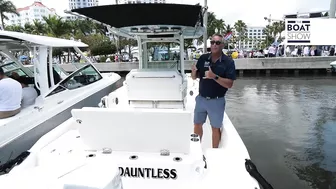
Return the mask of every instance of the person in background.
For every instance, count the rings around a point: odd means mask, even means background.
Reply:
[[[335,48],[332,46],[330,49],[329,56],[334,56],[335,54]]]
[[[268,57],[275,57],[276,53],[276,49],[275,45],[271,45],[268,50]]]
[[[202,139],[203,129],[202,127],[206,120],[207,116],[209,117],[212,128],[212,144],[213,148],[218,148],[221,138],[221,129],[223,125],[223,121],[225,108],[225,95],[228,89],[232,87],[233,83],[236,78],[236,73],[234,61],[223,53],[224,44],[223,35],[216,34],[211,37],[211,53],[205,54],[202,55],[197,62],[197,64],[192,66],[192,73],[191,75],[193,80],[199,77],[199,94],[196,98],[196,103],[194,111],[194,133],[198,134]]]
[[[36,90],[35,89],[35,88],[29,86],[29,78],[24,76],[21,76],[18,80],[22,87],[22,98],[21,107],[24,108],[29,106],[35,104],[35,99],[36,99],[38,95]]]
[[[303,50],[303,54],[305,57],[309,56],[309,47],[307,46],[305,46]]]
[[[3,69],[0,66],[0,119],[2,119],[14,116],[19,113],[21,108],[22,88],[20,84],[20,83],[13,79],[6,76]]]

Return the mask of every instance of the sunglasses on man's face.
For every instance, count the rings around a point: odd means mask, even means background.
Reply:
[[[219,41],[210,41],[211,46],[212,45],[217,44],[215,45],[219,45],[223,42]]]

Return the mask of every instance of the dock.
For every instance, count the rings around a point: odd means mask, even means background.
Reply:
[[[255,76],[263,75],[268,76],[282,74],[280,75],[292,74],[296,75],[303,74],[315,74],[324,73],[328,74],[331,67],[330,64],[331,62],[336,61],[336,56],[327,56],[323,57],[289,57],[267,58],[251,58],[235,59],[235,64],[238,76],[251,75],[257,75]],[[114,62],[110,63],[93,63],[99,71],[103,73],[106,72],[112,72],[123,73],[128,72],[133,69],[137,69],[139,64],[136,62]],[[176,66],[177,61],[161,61],[159,62],[150,62],[148,67],[155,68],[167,68]],[[73,72],[76,68],[76,64],[69,63],[67,64],[61,64],[61,66],[65,71],[69,72]],[[196,59],[191,61],[187,60],[185,63],[185,71],[190,72],[192,63],[197,63]]]

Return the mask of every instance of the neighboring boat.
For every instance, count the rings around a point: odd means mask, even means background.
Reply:
[[[330,63],[331,69],[332,72],[336,72],[336,61]]]
[[[9,160],[14,158],[31,147],[39,138],[51,130],[71,117],[70,111],[74,108],[78,108],[90,106],[96,106],[102,97],[110,93],[121,85],[120,76],[112,73],[108,76],[104,77],[91,63],[87,58],[87,64],[81,64],[81,67],[69,75],[65,72],[56,64],[47,64],[47,62],[52,62],[52,48],[74,48],[77,53],[82,54],[79,48],[88,47],[84,43],[72,40],[68,40],[22,33],[5,31],[0,31],[0,54],[12,60],[0,65],[8,76],[16,75],[29,77],[31,80],[31,85],[35,87],[39,95],[34,105],[23,108],[20,113],[12,117],[4,119],[0,119],[0,160],[2,164]],[[24,50],[34,52],[33,65],[23,65],[19,59],[14,57],[14,53],[23,51]]]
[[[159,4],[133,4],[131,5],[115,5],[78,9],[73,11],[115,27],[110,29],[125,36],[137,38],[139,49],[139,69],[130,71],[125,80],[123,86],[102,99],[98,107],[87,107],[72,110],[72,117],[45,135],[28,151],[24,153],[14,161],[8,162],[5,168],[10,168],[16,165],[9,174],[0,177],[0,181],[5,188],[12,189],[16,185],[22,184],[26,189],[44,187],[74,188],[78,189],[91,188],[117,189],[121,188],[132,189],[223,188],[259,189],[259,185],[256,179],[267,189],[271,188],[257,171],[242,140],[226,113],[223,121],[222,140],[218,149],[212,149],[211,144],[211,127],[208,120],[204,127],[204,137],[201,144],[199,136],[193,133],[193,111],[198,90],[198,83],[190,78],[184,71],[184,59],[182,55],[176,64],[149,62],[146,47],[146,43],[157,42],[173,42],[180,45],[180,52],[184,52],[184,40],[197,38],[203,35],[204,29],[201,21],[203,12],[201,6],[195,5]],[[129,17],[130,13],[137,17]]]

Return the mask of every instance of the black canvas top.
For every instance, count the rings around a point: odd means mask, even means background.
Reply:
[[[195,27],[198,22],[202,24],[202,12],[201,14],[202,7],[198,5],[165,4],[129,4],[111,5],[90,7],[78,9],[73,9],[72,11],[111,26],[117,28],[128,27],[132,26],[153,25],[173,25]]]

